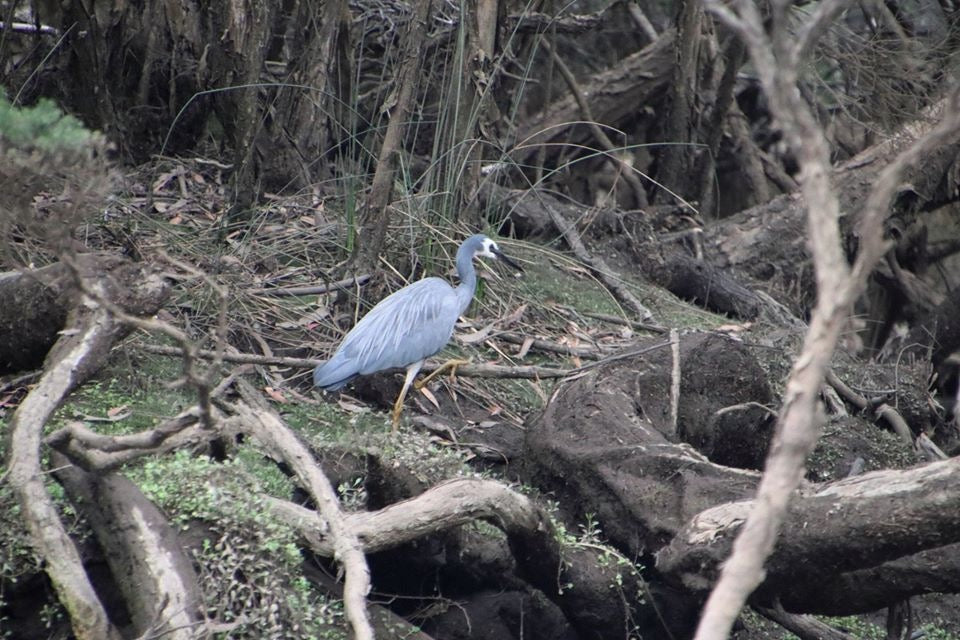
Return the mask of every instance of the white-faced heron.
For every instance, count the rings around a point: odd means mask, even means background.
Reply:
[[[397,427],[404,400],[410,386],[426,359],[440,351],[452,336],[457,318],[466,311],[475,293],[478,278],[472,261],[475,256],[499,259],[518,270],[523,270],[500,251],[496,243],[485,235],[477,234],[466,239],[456,253],[456,265],[460,283],[455,288],[442,278],[427,277],[402,288],[380,301],[351,330],[328,361],[316,367],[314,374],[314,385],[327,390],[338,390],[354,377],[400,367],[406,368],[406,375],[402,389],[394,404],[392,416],[393,429]]]

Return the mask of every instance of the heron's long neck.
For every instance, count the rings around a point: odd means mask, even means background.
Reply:
[[[459,312],[461,315],[466,311],[470,304],[474,295],[477,284],[477,279],[476,272],[472,263],[472,255],[469,254],[457,255],[457,269],[460,280],[460,284],[455,289],[457,298],[459,303]]]

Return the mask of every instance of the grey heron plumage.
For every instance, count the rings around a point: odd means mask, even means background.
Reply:
[[[502,253],[495,242],[481,233],[465,239],[456,253],[456,266],[460,283],[455,287],[440,277],[427,277],[404,287],[380,301],[349,331],[331,358],[314,369],[314,386],[327,390],[338,390],[354,377],[394,368],[406,368],[406,375],[402,389],[394,405],[393,424],[396,428],[405,395],[426,359],[440,351],[452,336],[457,319],[467,310],[476,290],[477,277],[472,258],[480,256],[499,259],[519,270],[519,266]]]

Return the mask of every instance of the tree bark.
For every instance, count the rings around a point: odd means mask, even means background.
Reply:
[[[195,627],[201,621],[202,601],[191,559],[186,554],[176,532],[163,514],[142,493],[133,483],[121,475],[112,473],[102,476],[84,471],[70,464],[68,457],[55,453],[51,459],[56,469],[55,476],[64,487],[70,500],[87,519],[105,555],[112,574],[120,589],[135,631],[139,636],[158,634],[176,640],[191,640],[196,637]]]
[[[414,0],[414,14],[405,26],[399,67],[395,86],[396,96],[389,122],[381,147],[370,191],[363,208],[362,222],[364,234],[360,245],[359,264],[361,270],[368,270],[376,266],[379,254],[383,247],[390,221],[389,210],[398,159],[409,114],[412,109],[419,81],[425,40],[424,33],[431,11],[432,0]]]
[[[833,615],[859,613],[896,603],[909,596],[932,591],[960,591],[960,578],[950,554],[960,540],[960,494],[954,490],[960,474],[960,461],[951,459],[905,470],[887,470],[871,472],[818,487],[807,488],[794,497],[775,549],[765,567],[766,577],[755,597],[764,603],[780,597],[787,609],[799,613],[829,613]],[[694,592],[705,593],[712,587],[722,563],[727,560],[732,544],[753,504],[753,500],[726,504],[701,512],[657,556],[657,569]],[[863,577],[883,575],[882,588],[873,587],[862,597],[857,590],[848,591],[845,597],[830,601],[830,594],[837,596],[840,587],[864,583]],[[911,567],[908,580],[897,586],[893,572]],[[942,562],[947,571],[931,573],[922,571]]]
[[[807,233],[804,219],[806,203],[799,193],[790,193],[706,226],[703,235],[706,260],[715,268],[729,272],[746,282],[754,283],[801,315],[811,307],[815,296],[813,267],[807,247]],[[851,224],[854,214],[862,208],[872,185],[876,185],[881,172],[904,150],[921,138],[934,127],[947,101],[942,101],[920,119],[906,126],[897,134],[869,148],[848,161],[832,169],[830,178],[838,195],[842,219],[843,241],[849,255],[857,250],[857,235]],[[955,165],[960,143],[946,139],[924,156],[924,162],[908,168],[897,185],[893,214],[914,216],[926,201],[940,201],[939,188],[951,182],[945,178]]]

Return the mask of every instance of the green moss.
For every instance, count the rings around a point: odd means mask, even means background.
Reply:
[[[118,351],[109,363],[91,380],[70,395],[48,424],[48,430],[55,430],[71,420],[82,420],[88,428],[105,435],[118,435],[136,433],[153,427],[194,404],[195,395],[182,388],[171,388],[170,383],[182,375],[178,359],[159,356],[146,357],[135,352]]]
[[[288,497],[292,484],[251,448],[241,448],[237,456],[226,463],[217,463],[205,457],[197,457],[186,451],[147,460],[139,467],[128,470],[129,476],[175,525],[202,538],[202,543],[193,551],[208,616],[221,621],[238,625],[223,638],[312,637],[343,625],[341,606],[316,592],[301,573],[303,560],[296,534],[272,517],[261,496],[272,493]]]

